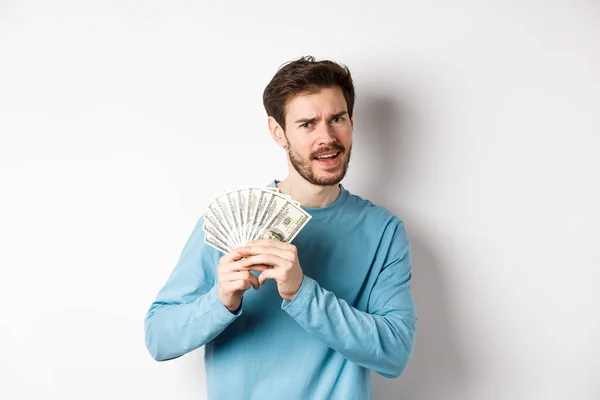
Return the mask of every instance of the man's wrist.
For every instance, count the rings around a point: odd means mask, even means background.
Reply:
[[[227,309],[233,314],[238,314],[242,307],[243,299],[242,297],[242,301],[241,299],[239,306],[234,310],[231,310],[230,308],[226,306]]]
[[[304,274],[302,274],[302,279],[301,279],[297,289],[296,289],[295,293],[290,296],[282,297],[285,300],[289,302],[291,302],[293,299],[297,294],[301,287],[304,280]]]

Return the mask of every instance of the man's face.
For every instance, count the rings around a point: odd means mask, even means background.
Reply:
[[[315,185],[326,186],[335,185],[343,179],[347,171],[351,153],[352,142],[353,122],[349,117],[346,102],[340,87],[323,88],[317,93],[297,95],[288,101],[286,105],[285,130],[284,134],[286,141],[285,147],[290,161],[295,170],[308,182]]]

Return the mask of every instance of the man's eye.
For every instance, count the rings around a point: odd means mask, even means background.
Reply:
[[[312,122],[306,122],[301,125],[300,126],[300,127],[307,128],[308,128],[311,123]]]
[[[342,122],[340,121],[344,118],[340,117],[336,117],[332,119],[332,122]]]

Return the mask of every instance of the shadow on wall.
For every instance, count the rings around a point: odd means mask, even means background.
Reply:
[[[416,141],[409,136],[418,134],[419,130],[413,123],[416,117],[415,113],[409,112],[392,96],[385,97],[369,93],[363,93],[360,102],[363,106],[356,110],[357,125],[362,126],[355,137],[356,152],[366,159],[359,163],[361,170],[357,185],[369,200],[386,207],[406,222],[411,241],[413,273],[412,278],[412,290],[419,318],[413,356],[409,365],[399,379],[386,379],[373,371],[373,396],[375,400],[408,399],[412,400],[457,398],[466,386],[466,371],[454,339],[452,326],[447,307],[449,302],[444,281],[445,264],[436,254],[435,239],[427,236],[424,224],[415,217],[404,215],[402,210],[394,205],[394,197],[409,190],[411,167],[418,164],[412,160],[417,151],[411,144]],[[441,398],[439,393],[446,393]]]

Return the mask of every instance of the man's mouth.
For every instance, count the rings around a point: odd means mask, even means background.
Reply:
[[[313,157],[316,159],[321,160],[333,159],[337,158],[340,153],[339,151],[335,151],[337,152],[332,152],[324,154],[317,156]]]
[[[322,169],[329,170],[337,169],[341,165],[340,161],[341,157],[341,151],[335,151],[333,152],[325,153],[314,157],[315,161]]]

